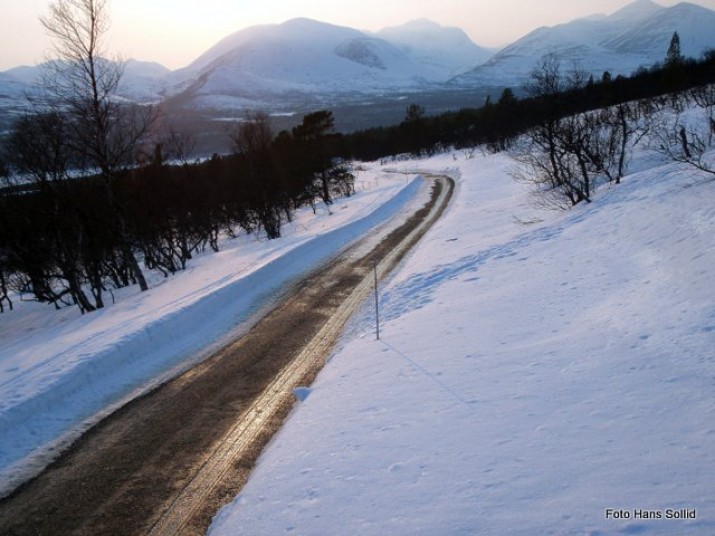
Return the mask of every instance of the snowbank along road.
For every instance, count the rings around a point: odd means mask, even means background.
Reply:
[[[374,266],[380,278],[385,276],[432,225],[446,207],[455,185],[448,177],[433,177],[432,196],[426,205],[364,255],[365,244],[359,244],[297,285],[293,293],[244,337],[227,346],[205,362],[144,397],[129,404],[91,430],[43,474],[0,503],[0,533],[9,535],[30,534],[203,534],[218,508],[234,497],[247,478],[261,450],[291,409],[295,387],[309,385],[324,363],[338,334],[353,311],[371,294]]]

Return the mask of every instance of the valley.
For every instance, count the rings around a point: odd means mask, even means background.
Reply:
[[[345,133],[376,127],[384,127],[400,123],[404,119],[407,106],[415,102],[424,107],[428,115],[438,114],[463,108],[481,107],[489,96],[496,100],[503,88],[482,87],[474,89],[451,88],[419,92],[400,92],[369,95],[359,94],[317,97],[282,101],[260,108],[271,116],[272,129],[275,133],[292,128],[301,123],[304,115],[323,109],[331,110],[335,119],[335,131]],[[173,98],[164,103],[162,110],[163,121],[177,130],[191,132],[196,141],[195,156],[209,156],[215,152],[224,153],[231,151],[230,140],[226,132],[231,124],[245,120],[247,110],[221,107],[198,109],[189,109]]]

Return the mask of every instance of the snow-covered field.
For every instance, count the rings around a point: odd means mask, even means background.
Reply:
[[[452,206],[382,288],[382,339],[375,341],[370,304],[354,319],[330,362],[261,458],[245,489],[214,521],[209,535],[345,534],[358,535],[496,535],[715,534],[715,182],[692,170],[640,153],[623,185],[599,191],[593,203],[565,212],[542,212],[529,207],[526,190],[507,176],[512,163],[503,155],[465,159],[458,154],[398,165],[403,171],[450,171],[459,180]]]
[[[15,310],[0,315],[0,497],[47,464],[61,449],[108,412],[200,360],[227,339],[249,328],[259,312],[266,309],[291,282],[393,216],[404,218],[427,192],[424,181],[374,170],[356,172],[356,196],[337,201],[330,210],[319,206],[316,216],[309,208],[298,213],[294,222],[285,226],[282,239],[269,241],[254,236],[225,241],[219,254],[205,254],[189,264],[187,270],[167,279],[154,280],[149,291],[142,294],[134,288],[116,292],[117,304],[81,317],[76,307],[55,312],[54,307],[15,299]]]
[[[81,318],[73,308],[57,312],[34,303],[18,303],[16,312],[0,315],[0,482],[6,490],[51,458],[53,449],[66,443],[111,408],[206,355],[212,344],[250,326],[252,318],[298,275],[393,214],[404,214],[415,204],[420,183],[405,178],[425,172],[449,173],[459,181],[450,209],[381,288],[382,340],[375,341],[370,303],[351,322],[336,353],[261,458],[245,490],[215,519],[210,535],[439,534],[703,534],[715,534],[715,214],[715,182],[686,167],[661,162],[642,152],[622,185],[600,191],[591,203],[563,213],[532,209],[525,187],[508,178],[512,163],[506,155],[467,157],[457,152],[421,161],[368,165],[358,176],[360,194],[325,211],[301,213],[279,242],[248,237],[225,243],[221,253],[196,259],[183,274],[154,283],[149,293],[117,292],[117,304]]]

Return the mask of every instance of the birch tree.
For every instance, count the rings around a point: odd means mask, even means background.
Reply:
[[[124,70],[124,62],[110,59],[104,42],[110,25],[108,0],[57,0],[50,4],[48,15],[39,19],[53,41],[53,57],[48,63],[43,84],[51,97],[50,105],[71,116],[73,131],[70,140],[81,167],[85,172],[100,175],[107,200],[112,209],[113,224],[120,241],[122,258],[131,271],[142,290],[147,290],[147,284],[131,243],[124,203],[117,194],[118,172],[132,161],[138,145],[152,121],[151,110],[121,104],[116,95]]]

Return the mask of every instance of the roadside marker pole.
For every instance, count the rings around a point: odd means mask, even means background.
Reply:
[[[377,263],[375,262],[373,263],[374,283],[375,304],[376,326],[376,339],[379,340],[380,338],[379,309],[378,288],[377,267]]]

